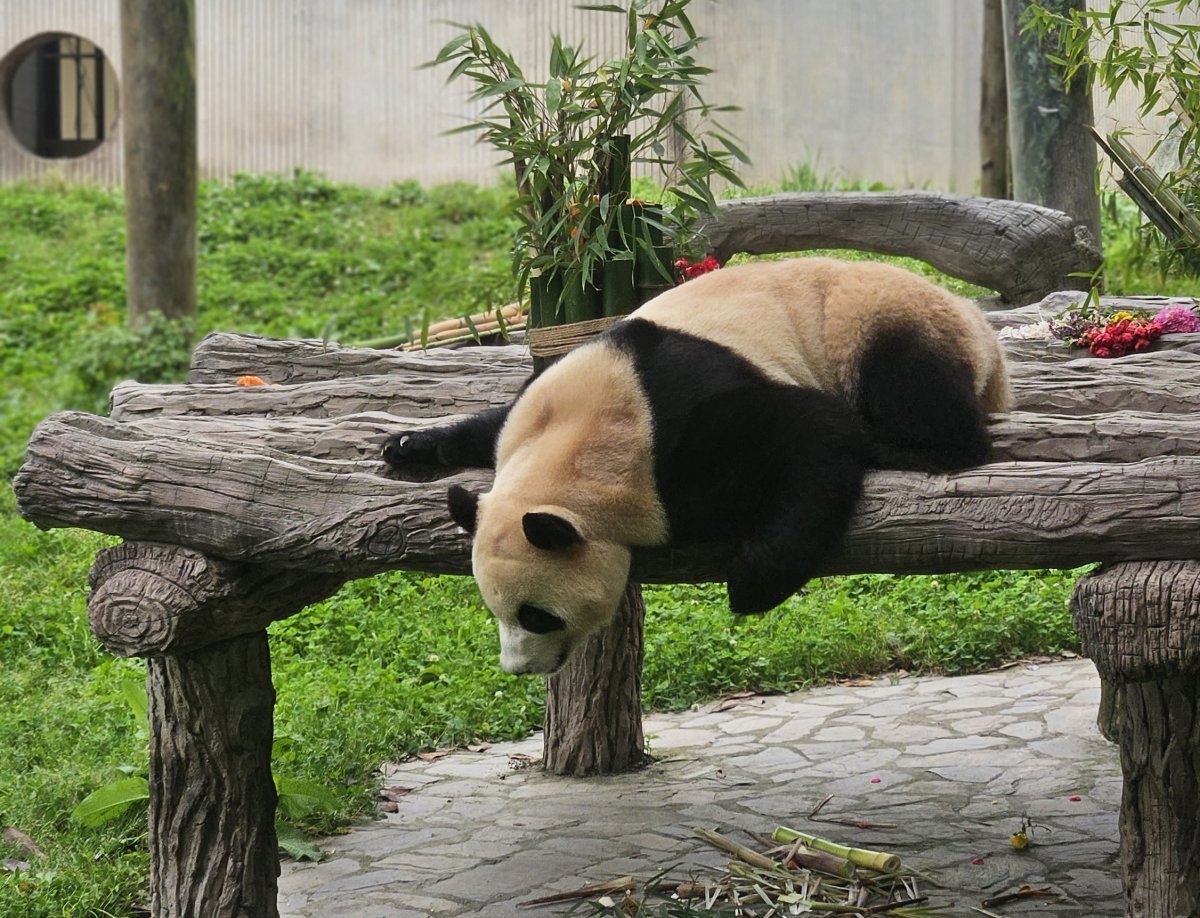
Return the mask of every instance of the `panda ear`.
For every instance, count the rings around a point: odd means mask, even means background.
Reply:
[[[479,495],[468,491],[459,485],[452,485],[448,492],[448,504],[451,517],[457,524],[469,533],[473,534],[476,528],[478,511]]]
[[[583,537],[571,522],[560,516],[545,512],[528,512],[523,516],[522,523],[524,532],[528,541],[537,548],[552,551],[564,550],[584,542]]]

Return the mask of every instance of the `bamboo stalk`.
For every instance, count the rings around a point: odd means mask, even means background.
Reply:
[[[695,828],[694,833],[710,844],[733,855],[743,861],[754,866],[770,870],[780,869],[781,865],[767,856],[740,845],[714,831],[703,828]]]
[[[881,872],[893,872],[899,869],[902,860],[897,855],[844,846],[803,832],[781,826],[776,828],[772,834],[772,840],[781,843],[789,843],[799,839],[811,848],[844,858],[857,866]]]
[[[481,332],[486,328],[494,329],[515,324],[520,325],[525,312],[519,303],[510,303],[499,309],[503,322],[496,318],[496,309],[469,316],[462,316],[441,320],[430,325],[425,331],[423,338],[427,342],[444,335],[469,332],[472,326]],[[376,349],[386,349],[408,345],[419,347],[422,337],[406,333],[401,335],[393,335],[361,343],[355,346]]]
[[[769,851],[767,855],[782,854],[781,861],[785,866],[803,868],[835,876],[841,879],[849,879],[855,874],[856,868],[852,863],[844,858],[810,848],[798,839],[792,843]],[[773,841],[771,838],[752,832],[754,839],[768,848]]]
[[[586,899],[615,892],[629,891],[637,885],[632,876],[627,876],[614,880],[593,884],[577,889],[550,895],[517,903],[518,908],[532,907],[569,901],[579,899]]]

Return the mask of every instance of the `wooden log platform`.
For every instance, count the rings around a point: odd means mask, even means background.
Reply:
[[[443,496],[449,483],[487,488],[491,473],[476,469],[444,470],[434,482],[390,479],[378,452],[393,429],[434,424],[511,399],[529,373],[525,349],[511,346],[414,353],[344,348],[330,342],[210,335],[196,350],[186,386],[122,384],[114,390],[110,418],[68,411],[48,417],[34,432],[14,487],[22,514],[41,527],[81,526],[123,537],[127,542],[100,554],[93,570],[89,611],[93,631],[114,654],[149,657],[154,739],[152,902],[169,915],[275,916],[269,753],[272,704],[265,626],[335,591],[344,580],[395,568],[460,574],[469,571],[469,540],[448,518]],[[1043,340],[1005,339],[1017,398],[1013,412],[993,419],[994,456],[989,465],[949,476],[880,470],[869,475],[851,531],[823,572],[929,573],[975,569],[1065,567],[1101,561],[1107,566],[1081,582],[1074,605],[1078,628],[1106,683],[1106,730],[1120,741],[1127,779],[1122,848],[1129,914],[1156,918],[1194,913],[1200,869],[1200,816],[1193,805],[1200,736],[1196,729],[1200,524],[1200,335],[1167,336],[1148,354],[1103,361]],[[586,747],[604,713],[564,695],[548,704],[547,725],[579,735],[578,753],[550,765],[565,774],[628,767],[631,757],[607,761],[604,744]],[[721,568],[712,552],[659,549],[635,554],[635,580],[709,582]],[[1058,294],[1044,302],[988,314],[997,329],[1038,321],[1061,312],[1073,298]],[[623,626],[600,640],[640,640],[641,606],[629,596]],[[605,697],[622,697],[638,674],[609,673]],[[247,373],[263,378],[268,386],[235,385]],[[187,807],[202,807],[202,820],[180,819]]]

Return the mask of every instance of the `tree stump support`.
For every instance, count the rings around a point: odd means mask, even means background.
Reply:
[[[339,575],[316,575],[212,559],[192,550],[161,544],[129,542],[100,553],[90,575],[89,622],[100,641],[117,656],[146,656],[150,752],[149,842],[151,854],[151,914],[173,918],[277,918],[278,849],[275,828],[276,793],[271,770],[275,692],[271,680],[266,624],[333,593],[343,581]]]
[[[1200,597],[1200,561],[1118,563],[1080,580],[1072,600],[1073,616],[1087,655],[1092,658],[1102,679],[1109,683],[1115,722],[1110,719],[1107,729],[1118,738],[1124,783],[1120,817],[1121,854],[1126,914],[1143,918],[1176,918],[1200,914]]]
[[[558,674],[548,677],[543,748],[543,767],[552,774],[577,776],[626,773],[646,762],[641,709],[641,678],[644,649],[643,629],[645,609],[640,586],[630,581],[614,621],[605,629],[589,637]]]
[[[265,631],[226,640],[192,653],[150,657],[147,661],[147,686],[151,726],[149,839],[152,865],[151,914],[181,918],[277,918],[278,850],[274,824],[277,799],[271,771],[274,697]]]

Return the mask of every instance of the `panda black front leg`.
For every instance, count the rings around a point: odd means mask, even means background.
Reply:
[[[811,389],[763,383],[717,394],[699,403],[683,421],[666,446],[665,424],[658,432],[664,443],[657,470],[661,495],[677,545],[729,540],[734,546],[726,573],[731,610],[739,614],[767,612],[801,589],[844,536],[861,490],[870,446],[860,421],[842,400]]]
[[[487,410],[443,426],[422,430],[401,432],[389,438],[384,444],[382,454],[385,461],[397,471],[416,466],[437,466],[451,468],[473,467],[482,468],[494,467],[496,441],[512,405]]]

